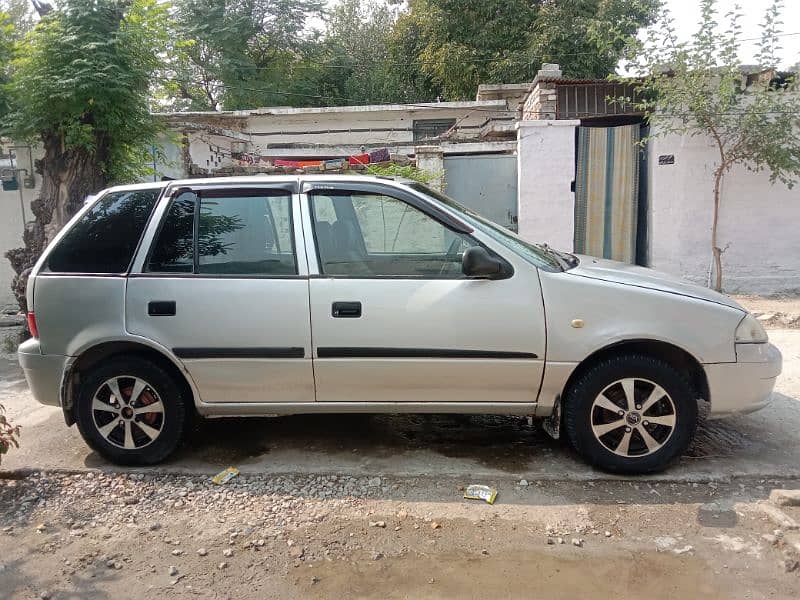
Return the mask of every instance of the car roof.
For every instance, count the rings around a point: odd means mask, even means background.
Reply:
[[[164,181],[114,186],[105,191],[130,191],[152,189],[162,189],[168,187],[220,185],[230,184],[234,185],[241,184],[276,183],[291,182],[300,185],[304,182],[335,181],[340,182],[361,182],[370,181],[390,184],[408,184],[414,181],[409,179],[400,177],[365,175],[358,174],[354,175],[334,174],[272,175],[265,174],[261,175],[213,177],[209,178],[177,179]]]

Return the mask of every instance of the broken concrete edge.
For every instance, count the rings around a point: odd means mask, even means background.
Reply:
[[[753,310],[753,314],[762,325],[772,328],[800,328],[800,313],[785,313],[778,311],[761,312]]]
[[[800,506],[800,489],[775,489],[771,491],[769,498],[770,502],[777,506]]]
[[[757,503],[762,512],[776,525],[782,529],[794,531],[800,529],[800,524],[787,514],[769,501],[764,501]]]

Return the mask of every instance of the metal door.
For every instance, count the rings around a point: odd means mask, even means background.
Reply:
[[[316,392],[318,402],[364,403],[432,403],[463,404],[508,402],[535,403],[544,366],[545,341],[544,312],[536,268],[507,251],[502,254],[514,267],[513,276],[496,281],[468,279],[453,273],[414,276],[397,272],[397,261],[384,263],[396,272],[392,274],[357,268],[375,258],[364,234],[369,224],[363,220],[349,222],[345,214],[378,215],[385,211],[361,205],[358,211],[352,209],[350,194],[369,193],[365,202],[380,202],[382,197],[406,203],[405,218],[422,239],[437,237],[433,229],[442,226],[434,215],[424,214],[408,203],[414,202],[388,186],[376,189],[376,184],[314,182],[320,191],[311,190],[308,197],[301,197],[309,270]],[[349,210],[337,209],[330,226],[322,228],[318,220],[321,201],[332,188]],[[323,267],[329,252],[338,256],[333,265],[352,264],[350,271],[335,273]],[[397,231],[389,230],[388,239],[398,240]],[[487,247],[492,245],[490,240],[480,239]]]
[[[263,185],[256,188],[238,189],[223,188],[191,190],[161,203],[143,243],[143,249],[155,238],[151,252],[142,251],[128,280],[126,295],[126,328],[130,333],[153,340],[181,359],[198,388],[202,401],[207,403],[314,402],[307,268],[301,227],[297,219],[298,197],[290,192]],[[195,214],[193,253],[212,252],[206,273],[196,258],[188,258],[185,269],[163,269],[150,269],[159,238],[166,230],[174,211],[171,204],[193,194],[198,198],[194,210],[188,199],[186,212]],[[248,206],[253,220],[221,218],[209,223],[209,214],[200,214],[202,201],[212,197],[221,211],[235,199],[240,205],[275,195],[291,207],[281,219],[282,248],[268,255],[266,248],[276,248],[281,245],[248,232],[248,222],[259,223],[261,206]],[[241,250],[259,258],[263,256],[294,257],[294,272],[277,274],[271,266],[262,273],[244,272],[247,262],[220,263],[220,258],[230,251],[234,239]],[[206,220],[208,235],[198,234]],[[278,263],[270,258],[262,264]]]
[[[472,209],[494,222],[517,232],[517,157],[510,155],[472,155],[445,157],[444,162],[446,193],[463,205]]]

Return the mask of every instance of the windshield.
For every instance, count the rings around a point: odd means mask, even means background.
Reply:
[[[414,190],[445,205],[456,213],[465,221],[532,264],[549,271],[561,271],[569,269],[577,265],[578,259],[572,255],[554,250],[546,245],[534,244],[526,241],[511,231],[487,219],[456,201],[448,196],[421,183],[414,182],[406,184]]]

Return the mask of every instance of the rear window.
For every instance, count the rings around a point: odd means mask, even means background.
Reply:
[[[70,273],[114,274],[127,272],[137,246],[160,193],[160,188],[144,190],[113,192],[107,194],[97,201],[65,235],[49,255],[47,265],[51,272]]]

